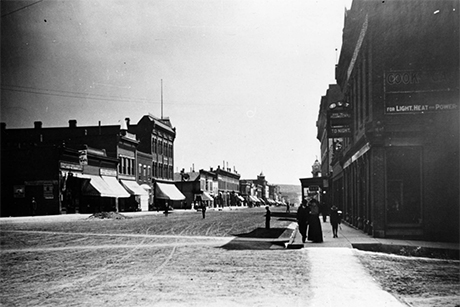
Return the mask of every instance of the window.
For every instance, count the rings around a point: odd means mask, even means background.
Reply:
[[[386,205],[387,219],[388,223],[395,223],[416,224],[421,222],[421,150],[417,147],[392,147],[386,149],[386,172],[387,176],[386,189]]]

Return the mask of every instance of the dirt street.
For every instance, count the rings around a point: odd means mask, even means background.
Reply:
[[[292,216],[277,215],[275,209],[270,231],[264,228],[263,209],[247,209],[233,212],[208,212],[205,220],[199,212],[183,214],[174,213],[167,217],[159,215],[119,220],[86,219],[81,221],[67,222],[26,223],[1,225],[1,253],[0,302],[2,306],[220,306],[306,306],[312,295],[309,277],[311,265],[308,260],[308,249],[285,249],[278,240],[288,225],[293,222]],[[394,285],[408,279],[399,273],[414,265],[411,261],[399,261],[395,270],[389,271],[395,262],[393,258],[383,257],[377,253],[359,252],[360,261],[372,272],[385,272],[385,278],[378,279],[389,291],[403,298],[412,298],[413,306],[437,306],[423,304],[434,297],[443,302],[443,306],[454,306],[459,297],[458,261],[424,260],[423,271],[415,273],[412,289],[418,289],[418,285],[423,282],[423,290],[407,293],[399,291]],[[425,279],[426,271],[438,271],[436,278]],[[415,298],[423,298],[421,292],[430,288],[429,295],[419,302]]]

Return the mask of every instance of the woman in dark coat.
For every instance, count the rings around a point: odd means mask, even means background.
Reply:
[[[307,236],[307,230],[309,214],[308,208],[306,204],[306,203],[305,199],[301,204],[297,211],[297,220],[299,228],[299,231],[302,237],[302,243],[305,243]]]
[[[323,242],[323,236],[320,219],[319,216],[320,210],[318,201],[316,199],[312,199],[310,202],[309,206],[310,210],[309,220],[308,239],[309,241],[313,241],[315,243],[319,243]]]

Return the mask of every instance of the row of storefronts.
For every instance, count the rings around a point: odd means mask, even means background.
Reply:
[[[137,124],[131,124],[129,119],[118,125],[78,126],[76,120],[69,120],[69,127],[43,127],[41,122],[34,122],[34,128],[8,129],[3,122],[1,127],[2,141],[1,156],[2,174],[1,216],[41,215],[75,213],[93,213],[105,211],[136,211],[163,210],[167,207],[189,209],[204,205],[211,207],[278,205],[278,189],[268,184],[263,176],[255,180],[240,181],[240,175],[234,170],[219,167],[204,171],[173,174],[174,162],[174,141],[176,132],[168,119],[159,119],[150,114],[141,118]],[[240,190],[240,182],[244,183],[244,188]]]
[[[268,205],[269,206],[276,206],[284,204],[280,196],[279,187],[273,185],[269,185],[262,174],[255,180],[250,180],[240,179],[241,176],[236,171],[229,168],[224,169],[219,166],[216,169],[204,170],[185,172],[185,170],[175,174],[175,183],[177,188],[182,192],[185,197],[183,201],[173,203],[175,208],[198,208],[204,205],[208,207],[219,208],[234,206],[245,206],[252,207]]]
[[[69,127],[56,127],[44,128],[41,122],[34,122],[34,128],[8,129],[2,122],[2,156],[2,196],[1,216],[15,216],[37,214],[92,213],[103,211],[143,211],[163,208],[171,202],[185,199],[184,195],[175,187],[173,180],[173,144],[175,137],[175,130],[168,119],[159,119],[150,114],[145,116],[135,125],[131,125],[129,119],[118,125],[78,126],[76,120],[69,120]]]
[[[350,10],[346,11],[342,48],[336,70],[337,84],[331,85],[322,99],[317,123],[318,129],[318,138],[321,142],[321,187],[328,203],[337,205],[344,212],[344,220],[351,225],[375,237],[392,237],[447,241],[459,241],[459,101],[459,1],[418,1],[402,0],[386,2],[354,0]]]

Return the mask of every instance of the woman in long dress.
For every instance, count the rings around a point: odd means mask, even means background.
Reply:
[[[308,240],[311,241],[315,243],[319,243],[323,242],[323,235],[320,221],[319,214],[320,212],[319,203],[316,199],[312,199],[309,204],[310,210],[309,220],[308,235]]]

